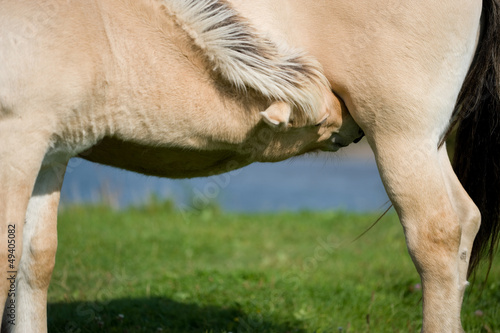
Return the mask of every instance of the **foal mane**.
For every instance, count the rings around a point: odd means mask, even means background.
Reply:
[[[277,43],[270,40],[254,29],[246,19],[241,16],[225,0],[162,0],[167,12],[175,21],[178,26],[187,33],[215,72],[237,89],[243,92],[252,89],[270,100],[277,100],[286,102],[294,106],[294,116],[311,124],[318,119],[320,110],[325,100],[324,94],[331,91],[329,83],[323,73],[321,65],[313,58],[298,50],[292,48],[283,42]]]

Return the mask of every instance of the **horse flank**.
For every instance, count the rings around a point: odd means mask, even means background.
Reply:
[[[294,115],[297,121],[303,120],[307,123],[312,123],[318,120],[319,114],[326,101],[324,96],[331,91],[330,85],[323,73],[321,65],[313,58],[306,55],[302,52],[294,49],[282,42],[278,44],[261,35],[254,29],[233,9],[226,2],[219,0],[163,0],[164,7],[168,15],[174,18],[177,25],[189,35],[193,42],[212,66],[212,70],[216,72],[237,89],[244,92],[248,89],[252,89],[269,99],[287,102],[294,107]]]

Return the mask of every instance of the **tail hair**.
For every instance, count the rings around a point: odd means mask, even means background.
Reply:
[[[493,257],[497,249],[500,236],[500,0],[483,0],[482,25],[481,34],[475,57],[467,75],[457,101],[454,119],[452,125],[458,124],[453,165],[456,173],[463,186],[478,207],[481,213],[481,225],[474,242],[469,265],[469,275],[477,268],[482,259],[487,258],[489,262],[488,273],[491,266]]]

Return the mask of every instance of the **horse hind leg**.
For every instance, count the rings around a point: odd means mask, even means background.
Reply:
[[[469,267],[469,262],[475,237],[480,227],[481,216],[480,212],[463,187],[457,177],[450,162],[445,145],[440,150],[441,165],[447,190],[452,201],[453,208],[459,219],[461,230],[461,234],[458,258],[459,280],[463,287],[462,296],[465,289],[468,284],[467,280]]]
[[[423,294],[423,332],[463,332],[460,319],[461,305],[466,281],[467,259],[478,222],[477,211],[471,203],[453,174],[445,155],[444,149],[437,150],[438,136],[431,139],[415,134],[403,137],[394,133],[390,135],[378,135],[375,140],[369,135],[385,187],[399,215],[404,231],[409,252],[422,280]]]

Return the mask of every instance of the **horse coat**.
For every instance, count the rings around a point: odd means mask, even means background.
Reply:
[[[410,253],[423,282],[423,332],[461,332],[460,311],[474,239],[480,225],[480,212],[454,174],[442,141],[453,115],[477,129],[477,114],[494,120],[498,96],[497,76],[491,63],[499,62],[493,49],[498,48],[498,0],[455,0],[406,2],[392,0],[322,1],[290,0],[199,0],[133,0],[63,1],[1,0],[0,5],[0,231],[0,247],[6,250],[9,230],[16,230],[16,258],[3,251],[0,258],[3,271],[16,271],[16,295],[7,296],[10,284],[4,279],[2,299],[16,303],[16,322],[13,326],[6,310],[2,330],[24,332],[46,332],[46,296],[57,248],[56,219],[59,194],[67,161],[74,156],[151,175],[181,178],[225,172],[256,161],[276,161],[314,150],[335,151],[360,137],[364,132],[374,152],[384,185],[401,219]],[[479,252],[498,231],[498,214],[490,213],[481,226]],[[469,86],[492,88],[478,91],[480,103],[467,103]],[[454,106],[475,54],[483,63],[474,62],[458,104]],[[486,102],[495,107],[480,113]],[[470,137],[470,130],[461,130],[462,138]],[[484,213],[491,206],[478,204]],[[480,39],[482,11],[484,23]],[[462,173],[470,176],[470,167]]]

